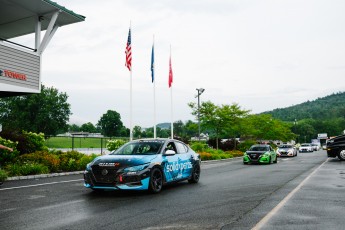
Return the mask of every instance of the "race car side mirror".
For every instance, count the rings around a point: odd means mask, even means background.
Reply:
[[[175,155],[177,153],[173,150],[166,150],[166,153],[165,151],[164,155],[169,156]]]

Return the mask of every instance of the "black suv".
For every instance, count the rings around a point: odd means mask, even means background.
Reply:
[[[341,135],[327,141],[327,153],[328,157],[338,157],[341,161],[345,160],[345,135]]]

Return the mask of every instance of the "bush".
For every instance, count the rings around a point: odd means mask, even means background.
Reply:
[[[126,143],[126,141],[121,139],[116,139],[114,140],[108,140],[106,146],[106,148],[110,151],[111,151],[115,150],[119,148]]]
[[[208,149],[208,145],[204,142],[192,142],[190,146],[195,152],[202,152]]]
[[[231,157],[242,157],[243,156],[243,152],[238,150],[232,150],[234,151],[230,151],[226,152],[230,154],[231,155],[233,156]]]
[[[97,157],[99,156],[95,154],[91,154],[93,155],[85,155],[80,159],[79,164],[79,168],[84,169],[86,168],[86,165],[92,161]]]
[[[80,153],[76,151],[71,151],[65,152],[57,151],[55,154],[59,157],[60,161],[60,170],[65,171],[75,171],[84,170],[86,166],[87,163],[91,162],[94,158],[98,156],[99,155],[94,154],[90,155],[89,156],[82,153]]]
[[[16,163],[14,164],[10,164],[5,166],[6,171],[9,173],[9,176],[19,176],[28,175],[45,174],[49,173],[49,170],[47,166],[41,164],[28,162],[29,163],[20,164]]]
[[[2,137],[13,141],[17,143],[16,149],[21,153],[18,154],[23,154],[35,152],[36,151],[47,150],[47,148],[45,145],[44,134],[42,133],[37,134],[35,133],[23,131],[19,132],[19,131],[4,132],[4,130],[1,134]]]
[[[6,171],[0,169],[0,182],[4,182],[7,178],[8,176],[6,172]]]
[[[1,149],[0,154],[0,165],[3,165],[7,163],[8,162],[13,162],[19,154],[19,151],[16,149],[17,143],[10,140],[7,140],[0,137],[0,144],[1,144],[8,147],[12,148],[13,150],[12,152],[8,150]]]
[[[33,152],[35,153],[21,155],[18,159],[19,162],[32,162],[42,164],[48,167],[50,172],[58,172],[60,165],[60,161],[59,157],[53,154],[46,151],[36,151],[38,152]]]

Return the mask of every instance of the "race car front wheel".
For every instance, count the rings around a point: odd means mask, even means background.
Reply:
[[[341,149],[339,152],[338,157],[341,161],[344,161],[345,159],[345,149]]]
[[[200,166],[201,165],[195,165],[193,169],[192,175],[190,179],[187,181],[190,183],[198,183],[200,176],[200,171],[201,173]]]
[[[158,168],[153,168],[151,171],[150,177],[149,188],[150,192],[155,193],[159,193],[161,191],[163,183],[163,178],[162,171]]]

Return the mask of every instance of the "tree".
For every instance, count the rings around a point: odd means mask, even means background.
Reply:
[[[289,124],[285,122],[281,121],[277,119],[273,119],[271,115],[267,114],[261,114],[257,115],[251,115],[246,118],[244,122],[244,126],[243,133],[246,135],[259,140],[274,140],[289,141],[295,138],[295,136],[292,132]]]
[[[97,130],[95,126],[90,122],[86,122],[88,123],[84,123],[80,128],[80,131],[84,132],[95,133],[97,132]]]
[[[192,112],[193,115],[197,116],[200,111],[200,119],[201,125],[205,128],[213,131],[215,135],[217,148],[218,150],[218,144],[220,135],[225,135],[229,137],[228,135],[234,136],[236,132],[239,128],[239,122],[241,118],[247,115],[249,111],[245,110],[241,110],[240,106],[235,103],[231,105],[224,105],[218,106],[211,102],[207,101],[202,103],[198,112],[198,107],[195,103],[190,103],[188,104],[193,111]]]
[[[102,134],[109,137],[120,136],[123,129],[123,123],[122,123],[120,114],[115,111],[111,110],[108,110],[107,113],[103,114],[97,124],[101,129]]]
[[[36,133],[43,133],[46,135],[55,135],[60,131],[67,131],[68,127],[67,123],[71,114],[70,105],[67,101],[68,97],[66,93],[61,93],[56,89],[52,87],[50,88],[43,85],[41,87],[41,93],[0,99],[0,123],[2,123],[4,130],[24,130]]]
[[[68,131],[71,132],[79,132],[81,128],[81,127],[76,124],[70,124],[72,125],[68,125]]]
[[[142,128],[139,126],[134,126],[133,129],[133,137],[136,138],[141,138],[142,136]]]
[[[187,137],[194,137],[198,135],[198,124],[190,120],[188,120],[185,125],[185,128]]]

